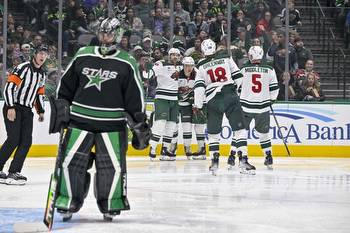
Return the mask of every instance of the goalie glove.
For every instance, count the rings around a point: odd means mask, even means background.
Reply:
[[[151,136],[151,133],[150,128],[146,121],[147,117],[145,113],[141,112],[134,113],[134,117],[132,117],[127,113],[125,111],[126,119],[127,117],[127,122],[133,135],[132,140],[132,145],[135,149],[139,150],[143,150],[144,149],[149,145],[149,141]]]
[[[68,101],[64,99],[57,99],[56,100],[54,96],[49,96],[48,99],[49,99],[51,111],[49,129],[49,134],[60,132],[60,130],[63,126],[64,129],[67,125],[70,119],[70,105]]]

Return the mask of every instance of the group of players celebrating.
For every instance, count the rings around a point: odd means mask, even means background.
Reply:
[[[258,46],[252,46],[248,52],[249,60],[240,70],[228,53],[216,50],[216,44],[210,39],[206,39],[201,44],[201,50],[205,57],[196,64],[191,57],[184,57],[180,63],[181,54],[177,48],[171,48],[168,53],[168,61],[156,61],[151,72],[157,82],[156,95],[154,101],[155,110],[151,117],[152,125],[152,134],[150,142],[150,151],[149,155],[151,160],[156,159],[156,148],[161,138],[163,138],[160,161],[174,161],[176,157],[178,122],[181,120],[185,153],[188,159],[201,160],[206,159],[205,131],[207,128],[209,152],[211,163],[209,170],[215,174],[218,168],[220,153],[219,154],[220,136],[222,128],[223,115],[225,114],[234,133],[231,145],[231,149],[228,161],[228,168],[232,169],[235,164],[235,157],[238,156],[240,172],[247,174],[255,174],[255,167],[248,162],[247,147],[247,131],[252,120],[255,119],[255,129],[259,134],[260,144],[265,156],[264,164],[271,170],[273,162],[271,142],[269,134],[270,122],[270,106],[276,100],[279,89],[275,72],[273,68],[262,63],[264,53],[262,48]],[[196,134],[198,146],[198,152],[191,153],[192,125]]]
[[[156,94],[154,102],[155,109],[152,119],[151,135],[145,112],[145,103],[141,79],[135,59],[125,51],[119,49],[115,43],[120,22],[115,18],[106,18],[101,22],[98,34],[100,45],[83,47],[76,54],[67,67],[60,81],[55,97],[50,98],[51,108],[50,133],[60,132],[61,137],[55,169],[50,184],[45,221],[52,228],[54,208],[62,215],[64,221],[69,221],[81,208],[88,193],[91,180],[93,180],[94,192],[99,209],[106,221],[110,221],[122,211],[130,209],[127,193],[127,175],[126,156],[128,145],[127,122],[133,134],[131,145],[136,149],[143,150],[150,144],[149,156],[153,161],[156,157],[156,147],[162,137],[163,143],[160,160],[175,160],[175,153],[177,145],[177,125],[180,118],[186,157],[196,159],[206,159],[205,130],[207,128],[209,152],[211,160],[210,171],[215,174],[218,168],[220,154],[219,149],[223,115],[225,114],[234,133],[228,164],[232,168],[235,164],[235,156],[239,156],[239,166],[242,173],[255,174],[255,167],[248,162],[247,149],[247,130],[252,119],[255,119],[255,128],[260,134],[260,142],[265,154],[265,165],[271,167],[273,163],[270,137],[268,133],[270,125],[269,107],[276,98],[279,91],[275,72],[272,68],[261,63],[264,54],[262,48],[253,45],[249,51],[250,62],[240,70],[231,57],[223,51],[216,51],[216,44],[210,39],[204,40],[200,46],[205,57],[196,64],[191,57],[184,57],[180,63],[180,51],[175,48],[170,49],[168,61],[157,61],[151,71],[157,82]],[[193,153],[190,149],[193,125],[198,145],[198,151]],[[94,163],[96,170],[93,179],[89,171]]]

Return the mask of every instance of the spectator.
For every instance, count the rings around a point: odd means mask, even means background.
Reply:
[[[300,13],[296,8],[295,10],[295,5],[293,1],[289,1],[288,3],[289,13],[289,23],[290,27],[294,28],[297,26],[301,26],[302,24],[301,20]],[[285,24],[286,18],[285,20],[286,14],[286,8],[284,8],[281,13],[281,20],[283,24],[284,26]]]
[[[189,57],[189,56],[193,58],[196,64],[202,58],[204,58],[201,51],[201,44],[202,40],[198,37],[197,37],[194,42],[194,46],[186,50],[184,54],[184,57]]]
[[[207,0],[202,0],[200,5],[198,9],[201,13],[202,11],[202,15],[204,19],[207,15],[209,11],[208,7],[209,5]]]
[[[198,35],[200,31],[205,31],[208,35],[209,31],[209,25],[204,21],[203,20],[203,14],[201,11],[197,10],[194,15],[194,20],[188,24],[188,35],[190,38],[190,39],[194,38]]]
[[[122,36],[119,47],[124,50],[128,52],[129,52],[130,49],[129,40],[127,36]]]
[[[264,17],[257,22],[256,31],[256,36],[261,37],[259,36],[263,36],[264,33],[269,33],[274,29],[274,25],[273,25],[271,12],[267,11],[264,13]]]
[[[123,24],[125,19],[126,19],[127,14],[127,10],[128,8],[126,4],[126,0],[118,0],[118,1],[114,8],[113,9],[114,13],[116,17],[120,22],[122,24]]]
[[[133,8],[128,8],[127,12],[127,16],[125,19],[125,28],[128,32],[132,34],[136,34],[140,36],[142,36],[142,31],[144,26],[140,18],[136,17],[135,13]]]
[[[225,9],[221,3],[220,0],[213,0],[212,3],[211,8],[210,6],[209,13],[210,13],[214,15],[219,15],[217,14],[221,13],[225,12]],[[208,14],[207,15],[208,17]]]
[[[144,52],[141,46],[138,45],[134,47],[133,50],[133,55],[136,60],[139,60],[142,53],[143,52]]]
[[[174,17],[175,17],[179,16],[186,25],[190,23],[190,17],[189,12],[185,11],[182,7],[182,5],[180,1],[178,0],[175,3],[175,8]]]
[[[152,52],[152,39],[148,36],[147,36],[143,38],[142,41],[142,47],[143,51],[147,52],[145,53],[151,54]]]
[[[243,10],[238,10],[236,17],[233,17],[231,27],[232,30],[233,28],[233,32],[237,32],[238,28],[242,28],[250,30],[248,28],[252,27],[252,24],[249,18],[246,18],[244,13]],[[239,36],[236,33],[235,37]]]
[[[107,0],[99,0],[99,3],[94,7],[92,11],[95,17],[95,19],[103,18],[107,17],[108,13],[108,4]]]
[[[21,49],[21,50],[23,57],[23,61],[28,61],[30,60],[31,48],[29,44],[22,44]]]
[[[152,19],[151,23],[153,30],[153,34],[156,35],[163,35],[167,28],[168,28],[168,23],[169,25],[168,19],[163,16],[162,12],[162,8],[156,8],[155,11],[155,13]]]
[[[63,35],[62,46],[63,53],[63,57],[67,57],[68,55],[69,40],[77,39],[80,35],[86,33],[90,33],[87,26],[87,21],[86,16],[81,6],[79,6],[73,9],[75,9],[75,14],[71,20],[70,18],[68,29],[64,31]]]
[[[140,0],[140,3],[134,6],[134,8],[133,8],[135,12],[134,12],[136,16],[140,18],[145,28],[150,28],[150,19],[151,21],[150,13],[152,9],[151,10],[151,5],[149,2],[149,0]]]
[[[325,99],[325,97],[322,92],[319,81],[316,78],[316,76],[313,72],[309,73],[308,74],[304,80],[302,85],[301,92],[299,96],[300,100],[309,101],[324,101]]]
[[[285,86],[285,84],[287,81],[289,86],[293,82],[293,80],[290,80],[290,74],[291,72],[293,75],[298,68],[297,58],[295,49],[293,45],[289,43],[289,47],[287,52],[285,46],[285,40],[284,31],[280,30],[277,32],[278,38],[278,42],[277,44],[273,43],[268,52],[268,55],[273,57],[274,59],[273,66],[275,69],[279,84],[280,91],[279,93],[278,100],[284,100],[285,98],[284,92]],[[287,53],[289,56],[289,69],[290,73],[285,72],[285,59]]]
[[[309,49],[305,48],[302,39],[299,37],[298,36],[295,40],[295,46],[297,58],[298,68],[300,69],[304,69],[305,67],[306,61],[311,60],[313,60],[313,56],[311,51]]]
[[[180,16],[176,16],[175,18],[174,35],[181,36],[185,36],[185,38],[188,34],[186,23],[184,22]]]
[[[221,38],[221,37],[224,33],[222,31],[222,21],[224,20],[224,16],[222,12],[217,12],[215,19],[215,21],[210,23],[209,28],[209,35],[214,42],[218,44],[220,42]]]
[[[265,17],[265,13],[268,9],[264,2],[259,0],[252,9],[248,11],[247,15],[252,19],[253,24],[257,25],[257,22]],[[254,2],[253,0],[252,2]]]

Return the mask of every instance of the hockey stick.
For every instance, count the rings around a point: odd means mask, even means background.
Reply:
[[[46,205],[44,217],[43,221],[49,230],[51,230],[53,225],[55,205],[57,196],[57,192],[59,188],[59,181],[61,166],[63,155],[62,151],[64,135],[64,131],[63,126],[60,131],[59,145],[58,150],[58,154],[56,160],[54,172],[51,175],[51,177],[48,192]]]
[[[282,137],[283,142],[285,147],[289,157],[290,155],[291,157],[289,149],[287,145],[285,137],[282,134],[282,132],[278,122],[274,111],[271,105],[270,104],[270,109],[274,118],[276,124],[278,128],[278,130],[279,132]]]

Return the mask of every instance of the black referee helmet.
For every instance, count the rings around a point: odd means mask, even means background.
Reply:
[[[48,46],[45,44],[42,44],[38,45],[38,46],[34,48],[34,52],[35,54],[39,52],[44,51],[48,53]]]

